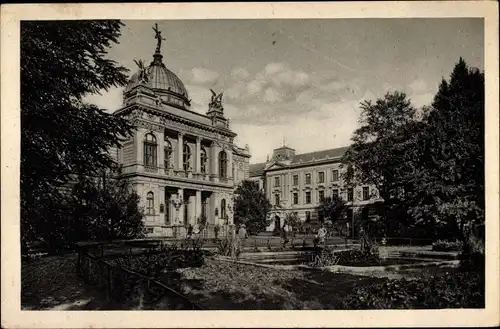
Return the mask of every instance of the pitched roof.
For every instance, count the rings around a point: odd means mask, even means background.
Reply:
[[[293,159],[291,164],[297,164],[301,162],[303,163],[305,162],[309,162],[313,160],[321,160],[327,158],[325,157],[334,158],[341,157],[347,150],[349,148],[347,145],[346,147],[342,147],[333,149],[318,151],[307,153],[300,154],[296,154]]]
[[[256,164],[250,164],[249,171],[249,176],[251,177],[258,176],[262,176],[264,173],[264,169],[266,165],[266,163],[258,163]]]

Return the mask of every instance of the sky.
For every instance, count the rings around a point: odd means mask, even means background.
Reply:
[[[353,133],[359,125],[360,103],[365,100],[375,100],[390,91],[398,90],[406,93],[417,108],[430,104],[442,78],[448,78],[460,56],[471,66],[484,70],[484,43],[483,20],[471,18],[439,18],[429,19],[411,18],[363,19],[244,20],[211,20],[125,21],[119,42],[110,49],[107,57],[130,69],[129,76],[138,71],[133,59],[150,62],[156,45],[152,28],[156,22],[166,40],[161,44],[164,64],[183,81],[192,100],[191,110],[206,114],[212,89],[223,94],[224,115],[230,120],[230,127],[238,135],[235,140],[239,146],[249,145],[252,156],[251,163],[263,162],[273,149],[285,144],[294,148],[297,154],[349,145]],[[121,108],[123,88],[114,88],[97,95],[90,95],[85,99],[111,112]]]

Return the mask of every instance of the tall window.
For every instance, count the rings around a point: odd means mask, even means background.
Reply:
[[[221,209],[220,214],[221,212],[221,217],[222,219],[226,219],[226,201],[227,200],[223,199],[222,198],[220,206]]]
[[[348,203],[349,201],[353,201],[354,191],[354,189],[352,188],[348,188],[347,195],[347,199]]]
[[[332,181],[337,182],[339,179],[339,174],[338,170],[333,170],[332,173]]]
[[[191,157],[191,149],[188,144],[184,144],[183,149],[183,165],[184,171],[188,171],[191,167],[190,165]]]
[[[305,174],[305,184],[311,184],[311,175],[312,174],[309,173]]]
[[[294,186],[298,186],[298,177],[299,179],[298,175],[294,175],[293,178],[293,184]]]
[[[370,196],[369,195],[369,187],[363,187],[363,200],[369,200]]]
[[[223,151],[222,150],[219,154],[219,177],[223,178],[227,178],[227,164],[228,160],[227,157],[227,153]]]
[[[145,135],[144,146],[144,165],[147,166],[152,167],[156,167],[157,165],[157,142],[156,137],[151,133],[149,133]]]
[[[148,192],[147,195],[147,202],[146,213],[149,215],[153,215],[154,213],[154,196],[153,192]]]
[[[318,183],[324,183],[325,179],[325,173],[323,172],[319,172],[318,175]]]
[[[205,149],[206,148],[201,148],[200,153],[200,162],[201,168],[200,168],[202,173],[206,173],[207,171],[207,159],[208,161],[207,153]]]
[[[321,203],[324,199],[324,192],[325,191],[322,190],[318,191],[318,198]]]
[[[164,168],[168,168],[171,167],[172,161],[172,155],[173,151],[172,146],[170,142],[167,138],[165,138],[164,155]]]
[[[310,211],[306,211],[305,213],[306,215],[306,220],[305,220],[308,224],[311,220],[311,213]]]
[[[339,190],[337,189],[333,189],[332,192],[332,197],[334,198],[338,198],[339,196]]]
[[[306,204],[310,204],[311,202],[311,192],[309,191],[308,190],[305,194],[305,202]]]
[[[274,180],[274,185],[275,187],[279,187],[280,185],[280,179],[279,177],[275,177]]]
[[[280,196],[279,194],[275,194],[275,204],[277,207],[280,203]]]
[[[293,194],[293,204],[296,204],[294,205],[298,204],[298,193],[296,192],[294,193]]]

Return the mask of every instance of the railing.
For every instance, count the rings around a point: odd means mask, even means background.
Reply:
[[[200,306],[191,301],[185,296],[155,279],[141,274],[121,266],[112,264],[104,259],[104,244],[96,244],[92,247],[97,247],[96,251],[100,256],[91,254],[87,246],[79,248],[78,252],[77,269],[77,273],[82,279],[88,283],[96,286],[106,292],[107,296],[114,301],[126,304],[135,304],[132,306],[141,308],[145,305],[156,303],[161,304],[162,308],[170,310],[203,310]],[[130,255],[132,252],[132,247],[130,247]]]

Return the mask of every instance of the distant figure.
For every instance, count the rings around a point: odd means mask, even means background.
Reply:
[[[247,239],[248,236],[245,224],[242,224],[239,229],[238,231],[237,238],[238,243],[237,244],[237,248],[241,250],[244,248],[244,240]]]
[[[326,237],[327,231],[323,223],[318,231],[317,235],[319,242],[320,243],[324,243]]]
[[[229,231],[229,235],[231,248],[231,258],[235,259],[237,254],[237,249],[238,245],[237,240],[236,229],[234,225],[230,225]]]
[[[245,224],[242,224],[238,231],[238,235],[239,239],[243,240],[247,238],[248,236]]]
[[[285,224],[282,229],[283,246],[284,247],[288,242],[289,226],[286,224]]]
[[[193,228],[193,234],[197,236],[200,232],[200,228],[198,223],[196,223]]]
[[[190,223],[187,230],[187,237],[189,240],[192,236],[193,232],[193,227]]]

